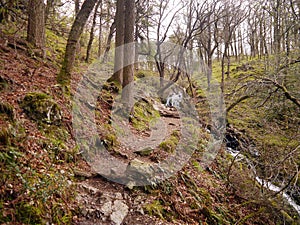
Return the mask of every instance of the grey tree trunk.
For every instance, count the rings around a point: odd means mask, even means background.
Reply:
[[[134,42],[134,37],[135,15],[135,1],[131,0],[125,0],[125,16],[126,20],[125,21],[124,44],[125,44],[124,51],[123,66],[124,64],[123,73],[123,78],[122,89],[123,87],[122,95],[122,99],[123,101],[129,108],[133,106],[133,101],[132,90],[131,86],[133,85],[134,69],[135,46],[133,42]]]
[[[102,4],[101,2],[100,9],[100,14],[99,29],[99,36],[98,43],[99,41],[98,46],[98,51],[97,56],[100,57],[102,53],[102,25],[103,27],[102,20],[103,6],[103,2]],[[100,1],[102,2],[102,0]]]
[[[124,55],[123,51],[124,51],[123,47],[124,43],[125,15],[125,5],[124,0],[118,0],[117,3],[116,18],[115,16],[116,23],[116,27],[115,48],[114,69],[114,73],[113,75],[109,80],[117,83],[121,85],[122,85],[123,77],[123,59]]]
[[[88,64],[90,58],[90,54],[94,38],[94,30],[96,25],[97,13],[99,7],[102,2],[102,0],[98,0],[98,4],[97,2],[94,12],[92,26],[91,28],[89,41],[88,43],[86,56],[85,60]]]
[[[106,62],[107,61],[107,57],[111,47],[111,43],[113,38],[114,33],[116,29],[116,25],[115,20],[111,25],[109,31],[109,35],[108,35],[106,44],[105,51],[103,56],[102,63]]]
[[[57,79],[58,83],[62,85],[63,87],[67,87],[70,85],[71,73],[74,65],[76,50],[76,46],[79,40],[89,16],[92,11],[97,0],[85,0],[80,10],[76,16],[75,20],[72,26],[67,42],[64,59],[62,65],[60,72],[57,77]]]

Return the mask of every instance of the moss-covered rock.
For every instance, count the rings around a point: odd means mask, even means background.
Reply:
[[[150,101],[147,101],[146,99],[142,99],[136,103],[135,104],[134,106],[132,115],[130,117],[130,122],[132,123],[133,127],[139,131],[143,131],[151,129],[150,128],[151,122],[153,122],[160,117],[160,115],[158,111],[153,108],[153,106]]]
[[[29,117],[40,122],[51,124],[60,124],[62,117],[62,113],[60,108],[56,102],[48,95],[43,93],[28,93],[20,104],[21,106]]]
[[[109,83],[105,83],[102,88],[110,93],[118,93],[120,91],[121,87],[119,84],[112,82],[107,82]]]
[[[169,138],[164,141],[160,143],[159,147],[163,150],[169,153],[173,153],[175,150],[178,143],[180,139],[180,135],[178,131],[174,130],[176,131],[173,131]]]

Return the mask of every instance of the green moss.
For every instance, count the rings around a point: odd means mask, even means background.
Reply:
[[[108,148],[110,149],[117,143],[117,139],[115,135],[111,133],[109,135],[108,133],[105,137],[104,141]]]
[[[130,122],[132,123],[133,127],[139,131],[142,131],[149,130],[152,122],[153,124],[160,116],[159,112],[155,110],[150,102],[142,100],[141,100],[136,103],[135,104],[134,106],[132,115],[130,117]]]
[[[20,105],[24,110],[29,117],[40,122],[51,124],[60,124],[61,120],[62,114],[61,110],[57,103],[48,95],[43,93],[27,93]]]
[[[160,143],[159,147],[163,150],[169,153],[174,153],[175,150],[178,143],[180,139],[180,136],[179,131],[173,131],[173,132],[168,139]]]
[[[9,120],[13,121],[14,119],[14,110],[13,106],[8,103],[2,102],[0,102],[0,114],[5,114]]]
[[[140,70],[135,73],[135,77],[139,79],[147,77],[153,77],[158,76],[157,72],[155,72],[147,70]]]
[[[16,207],[16,217],[17,221],[24,222],[22,223],[29,224],[43,224],[42,216],[42,212],[40,208],[34,206],[27,203],[22,203],[21,201]]]
[[[102,89],[107,92],[103,92],[102,90],[101,96],[105,95],[109,98],[113,97],[112,96],[111,92],[112,93],[119,93],[119,92],[121,89],[121,85],[119,83],[115,82],[107,82],[103,84]]]
[[[45,34],[46,32],[46,43],[47,51],[46,53],[48,58],[55,59],[57,63],[60,63],[64,54],[67,41],[63,36],[58,35],[51,30],[47,29],[46,28]]]
[[[45,136],[49,138],[50,139],[55,139],[59,141],[66,142],[70,137],[70,135],[68,131],[67,131],[65,127],[61,126],[54,125],[48,124],[43,124],[43,123],[38,126],[39,130],[43,132]]]
[[[197,171],[201,172],[205,171],[204,170],[198,161],[194,160],[192,160],[192,165],[193,165],[196,170],[197,168]]]
[[[47,140],[43,141],[40,143],[44,149],[48,152],[50,157],[53,161],[54,163],[67,162],[72,162],[75,160],[76,156],[76,148],[74,149],[69,149],[69,148],[66,143],[70,139],[70,135],[68,131],[62,126],[51,125],[49,124],[43,124],[43,123],[39,125],[39,130],[43,133],[46,138],[47,136]]]
[[[65,202],[72,202],[71,195],[74,189],[70,183],[71,176],[69,171],[65,170],[58,170],[54,163],[71,160],[71,156],[76,155],[76,148],[70,151],[65,143],[69,136],[68,132],[62,127],[41,123],[40,127],[49,140],[41,139],[35,143],[47,149],[48,155],[36,155],[38,164],[34,163],[30,164],[27,163],[29,159],[27,154],[22,153],[22,149],[18,147],[20,143],[30,141],[26,138],[24,128],[16,122],[0,129],[0,186],[4,187],[3,192],[0,192],[0,223],[14,221],[14,224],[45,224],[47,220],[57,224],[63,224],[70,223],[72,215]],[[13,187],[13,193],[8,189],[7,183]],[[39,99],[49,99],[44,95],[39,95]],[[56,159],[49,161],[49,158]],[[21,199],[16,196],[23,196]],[[9,203],[14,202],[13,206]],[[57,205],[60,207],[53,207]]]
[[[163,217],[164,212],[162,211],[164,211],[164,207],[163,206],[159,200],[156,200],[151,203],[144,206],[145,209],[149,215],[157,216],[162,219],[164,219],[164,215]]]

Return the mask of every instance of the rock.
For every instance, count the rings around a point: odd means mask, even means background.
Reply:
[[[33,119],[42,122],[52,124],[60,124],[62,117],[62,113],[60,108],[56,102],[48,95],[43,93],[28,93],[22,101],[20,105],[28,116]]]
[[[131,189],[132,188],[135,186],[142,184],[146,182],[147,183],[151,182],[155,174],[151,164],[149,163],[144,162],[137,159],[133,159],[129,164],[126,169],[126,172],[127,176],[130,180],[131,181],[127,183],[127,187]]]
[[[112,214],[112,209],[113,211],[112,206],[112,201],[107,201],[109,202],[105,202],[101,208],[102,209],[100,209],[102,213],[106,216],[108,216]]]
[[[73,172],[75,177],[86,178],[90,178],[96,175],[97,174],[94,174],[90,172],[85,171],[75,168],[74,167]]]
[[[116,193],[115,197],[118,198],[114,200],[110,197],[106,196],[106,199],[102,206],[100,210],[103,215],[110,218],[114,225],[120,225],[126,216],[127,216],[129,209],[125,202],[122,198],[122,194],[120,193]]]
[[[94,195],[100,192],[100,190],[90,185],[84,183],[80,185],[82,186],[81,187],[88,193]]]
[[[113,205],[112,210],[113,211],[111,215],[110,216],[111,221],[116,225],[120,225],[123,221],[124,219],[127,215],[129,210],[129,207],[123,202],[125,201],[119,200],[115,200]]]
[[[142,156],[147,156],[151,155],[151,153],[155,150],[153,148],[149,147],[139,150],[133,152],[135,153]]]
[[[152,175],[153,171],[151,164],[147,163],[137,159],[135,159],[131,161],[127,167],[126,172],[127,172],[132,175],[142,175],[147,176],[147,177]]]

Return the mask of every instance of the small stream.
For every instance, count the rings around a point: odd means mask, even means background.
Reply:
[[[275,185],[270,182],[266,181],[262,179],[258,176],[255,168],[252,162],[239,151],[237,150],[235,150],[229,147],[227,147],[227,152],[228,152],[237,160],[245,160],[247,164],[255,175],[255,179],[259,184],[265,188],[275,192],[278,192],[282,190],[283,189]],[[300,215],[300,205],[297,204],[290,195],[288,195],[284,190],[282,194],[282,195],[285,200],[296,210],[299,215]]]

